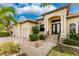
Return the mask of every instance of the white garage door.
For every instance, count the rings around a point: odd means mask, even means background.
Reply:
[[[13,29],[13,36],[18,37],[20,37],[20,33],[19,29]]]

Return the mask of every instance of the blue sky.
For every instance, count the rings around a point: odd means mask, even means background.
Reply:
[[[49,6],[45,8],[40,7],[40,3],[30,3],[32,4],[24,3],[4,3],[0,4],[0,6],[6,6],[4,5],[9,6],[15,8],[15,9],[17,13],[17,15],[15,16],[17,20],[20,20],[18,21],[22,20],[26,20],[31,19],[35,20],[36,19],[41,18],[41,16],[42,14],[56,9],[64,6],[68,4],[64,3],[53,3]],[[77,6],[71,5],[70,9],[70,13],[72,13],[79,12],[79,5]]]

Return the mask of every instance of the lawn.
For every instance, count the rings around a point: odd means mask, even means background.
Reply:
[[[68,47],[60,45],[57,46],[52,48],[48,54],[48,56],[79,56],[79,50],[78,50]]]

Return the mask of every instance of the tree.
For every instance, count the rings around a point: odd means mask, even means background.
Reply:
[[[13,22],[15,24],[17,24],[17,21],[14,16],[16,15],[16,13],[14,9],[14,8],[6,6],[2,6],[1,8],[0,6],[0,22],[5,25],[6,28],[7,26],[7,30],[10,34],[10,26],[12,23]]]

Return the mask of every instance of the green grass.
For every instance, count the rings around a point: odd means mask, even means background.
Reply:
[[[0,56],[3,55],[12,55],[13,54],[18,53],[18,52],[20,48],[18,43],[14,42],[3,42],[5,43],[0,43]]]
[[[50,52],[49,51],[48,56],[79,56],[79,51],[77,51],[77,50],[72,48],[59,45],[57,46],[52,48]]]

